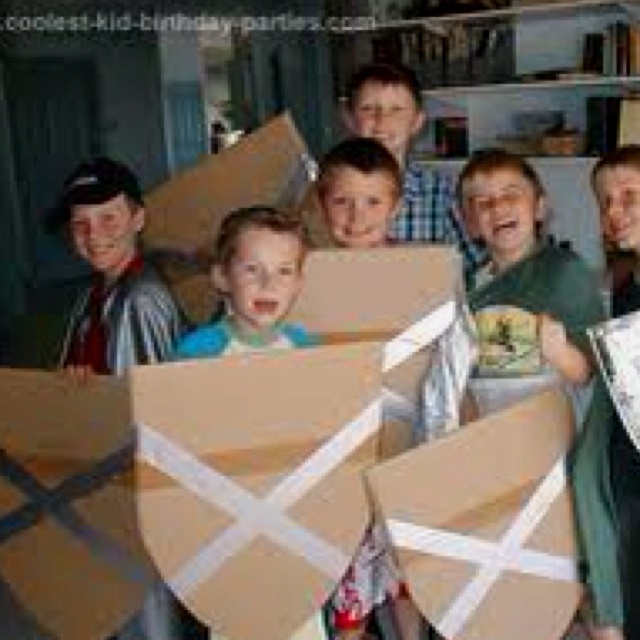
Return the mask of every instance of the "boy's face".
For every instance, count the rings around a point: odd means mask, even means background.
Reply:
[[[599,206],[604,236],[616,246],[623,250],[631,250],[640,254],[640,169],[628,166],[619,166],[601,169],[597,174],[594,183],[595,193]]]
[[[267,228],[256,226],[250,226],[242,231],[238,239],[236,250],[227,265],[215,267],[213,273],[214,283],[218,289],[227,294],[234,318],[241,328],[252,333],[271,328],[284,318],[294,301],[301,287],[302,275],[303,247],[299,238],[289,233],[277,233]]]
[[[487,245],[494,263],[503,266],[507,266],[516,262],[526,255],[536,242],[536,223],[544,218],[544,203],[529,180],[515,169],[504,168],[485,173],[478,173],[470,177],[463,185],[463,205],[466,217],[475,221],[480,235]]]
[[[424,113],[419,105],[417,105],[411,92],[404,85],[386,84],[374,81],[368,81],[361,86],[350,109],[345,114],[346,125],[354,134],[364,137],[374,138],[384,145],[394,155],[402,166],[411,140],[420,130],[424,123]]]
[[[74,246],[79,255],[86,260],[109,280],[113,280],[121,275],[137,252],[137,237],[144,224],[144,208],[134,208],[126,197],[121,194],[102,204],[88,205],[73,205],[70,217],[70,231]]]
[[[363,173],[351,167],[340,167],[334,169],[328,185],[321,198],[323,211],[333,239],[340,246],[350,248],[370,248],[386,244],[389,224],[396,212],[399,202],[397,187],[392,178],[382,171],[375,171],[371,173]]]

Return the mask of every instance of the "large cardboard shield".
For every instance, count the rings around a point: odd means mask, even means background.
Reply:
[[[209,249],[222,218],[230,211],[239,207],[260,204],[292,208],[297,208],[305,198],[310,184],[310,161],[305,144],[296,129],[290,116],[286,113],[271,120],[254,132],[219,154],[207,156],[195,165],[183,171],[145,195],[145,203],[148,214],[144,232],[145,241],[153,247],[177,250],[190,255]]]
[[[142,535],[165,580],[200,619],[226,636],[246,640],[277,640],[290,636],[322,606],[347,567],[370,517],[361,472],[376,462],[380,421],[380,344],[372,343],[193,361],[133,369],[132,382],[135,418],[140,435],[136,462]]]
[[[57,373],[4,369],[0,373],[0,566],[0,574],[10,589],[25,618],[51,636],[68,640],[102,639],[112,634],[138,609],[154,574],[138,531],[132,468],[134,441],[127,385],[123,379],[96,377],[89,385],[78,385]],[[0,630],[12,628],[11,612],[3,611]],[[16,638],[27,636],[25,631],[16,631]]]
[[[582,591],[576,577],[572,510],[564,473],[564,457],[573,436],[573,418],[570,404],[561,391],[553,390],[536,396],[381,465],[368,473],[368,479],[395,548],[413,600],[445,638],[460,640],[552,640],[561,637],[575,613]]]

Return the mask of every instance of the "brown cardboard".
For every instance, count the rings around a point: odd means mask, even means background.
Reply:
[[[303,290],[291,312],[291,317],[319,335],[324,343],[355,342],[368,339],[390,340],[445,302],[454,299],[461,287],[461,269],[459,256],[450,247],[405,245],[375,249],[325,249],[312,252],[307,259]],[[430,349],[426,347],[400,365],[385,374],[385,385],[417,407],[421,383],[428,366]],[[412,441],[411,427],[408,423],[387,419],[383,433],[380,455],[385,458],[407,449]]]
[[[170,248],[190,255],[209,250],[221,220],[228,212],[239,207],[257,204],[273,205],[297,209],[305,197],[309,186],[305,145],[288,113],[273,119],[232,146],[218,154],[206,156],[194,166],[178,174],[146,195],[145,200],[147,215],[143,239],[152,247]]]
[[[249,640],[280,640],[293,634],[325,601],[337,582],[311,565],[308,561],[260,532],[225,560],[212,575],[205,569],[203,578],[192,590],[180,588],[174,580],[180,569],[208,544],[237,524],[239,515],[203,496],[221,496],[221,491],[207,492],[203,478],[207,472],[201,469],[197,485],[205,494],[194,495],[172,471],[159,469],[147,452],[145,434],[148,427],[195,457],[209,469],[214,469],[262,501],[278,484],[367,407],[378,402],[381,386],[380,343],[369,343],[192,361],[160,366],[135,368],[131,374],[135,419],[140,427],[136,468],[140,492],[139,509],[145,543],[166,581],[174,585],[179,595],[202,620],[227,637]],[[285,516],[341,551],[345,570],[369,520],[369,509],[361,474],[376,461],[379,421],[371,433],[348,457],[294,501],[281,507]],[[182,458],[174,452],[161,459],[174,461]]]
[[[455,299],[461,287],[461,261],[455,250],[449,247],[433,245],[405,245],[374,249],[320,249],[310,252],[306,260],[303,290],[289,316],[292,321],[301,323],[310,331],[319,335],[323,343],[331,344],[391,339],[446,301]],[[416,405],[420,383],[428,365],[429,351],[427,347],[387,374],[385,380],[388,387]],[[213,295],[211,282],[206,275],[185,280],[174,289],[182,304],[197,321],[204,322],[211,317]],[[385,427],[381,455],[386,457],[407,449],[411,440],[409,425],[391,422]]]
[[[547,391],[501,412],[468,425],[463,429],[398,457],[371,470],[367,475],[375,499],[386,523],[395,520],[476,537],[485,541],[500,541],[541,480],[566,452],[572,439],[573,421],[570,403],[560,391]],[[550,640],[561,637],[573,616],[582,593],[577,582],[562,582],[507,569],[491,587],[461,629],[452,636],[459,640],[513,640]],[[450,559],[404,548],[398,552],[399,562],[413,599],[427,618],[437,626],[454,601],[478,574],[478,565],[469,561]],[[566,486],[539,524],[525,540],[523,548],[571,558],[575,555],[571,502]]]
[[[127,386],[122,379],[95,377],[88,385],[79,385],[58,373],[3,369],[0,373],[0,440],[3,452],[11,462],[19,464],[46,489],[53,490],[63,481],[87,470],[131,439],[132,430]],[[40,627],[57,637],[72,640],[102,639],[111,635],[139,608],[144,596],[144,589],[121,573],[108,558],[99,556],[81,536],[64,526],[50,513],[40,516],[7,538],[0,538],[0,573],[26,611],[35,618]],[[115,477],[99,488],[67,505],[87,528],[106,538],[151,578],[152,568],[138,531],[130,463],[129,472]],[[33,500],[6,475],[7,465],[4,456],[0,465],[0,534],[6,533],[7,517]]]

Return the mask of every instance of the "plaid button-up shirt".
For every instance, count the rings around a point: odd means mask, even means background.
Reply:
[[[466,274],[473,272],[486,261],[486,252],[470,239],[456,210],[456,200],[453,179],[447,175],[425,169],[415,162],[407,164],[404,179],[403,204],[399,213],[396,217],[391,232],[392,239],[404,242],[432,242],[449,244],[457,247],[463,256]]]

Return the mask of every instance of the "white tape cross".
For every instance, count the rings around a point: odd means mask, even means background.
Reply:
[[[574,559],[523,549],[522,546],[544,517],[566,486],[564,457],[557,461],[518,515],[500,541],[494,543],[469,536],[393,520],[386,521],[394,546],[434,555],[475,563],[479,565],[478,573],[461,592],[436,626],[439,632],[446,637],[452,638],[458,635],[504,570],[510,570],[560,581],[577,582],[577,572]]]
[[[216,572],[229,559],[238,553],[261,534],[308,561],[319,570],[337,581],[347,567],[349,558],[344,554],[288,518],[283,512],[301,498],[341,463],[379,428],[383,400],[387,414],[407,420],[416,419],[412,404],[388,389],[383,389],[382,399],[373,402],[357,417],[314,453],[297,469],[278,483],[264,499],[258,499],[227,477],[199,461],[196,457],[146,425],[139,425],[139,456],[177,481],[205,501],[238,517],[235,523],[208,543],[169,581],[175,592],[185,597]],[[456,303],[449,300],[385,345],[383,357],[383,372],[390,370],[440,336],[455,319]]]
[[[166,473],[204,500],[238,517],[237,521],[223,533],[212,540],[169,581],[178,594],[185,596],[216,572],[228,559],[237,553],[260,534],[265,535],[288,550],[304,558],[319,570],[337,581],[348,565],[349,557],[285,516],[282,512],[291,506],[341,463],[379,428],[381,404],[377,399],[332,438],[318,449],[296,470],[278,483],[265,499],[258,499],[237,484],[200,461],[194,456],[147,426],[140,426],[140,455],[145,461]]]

